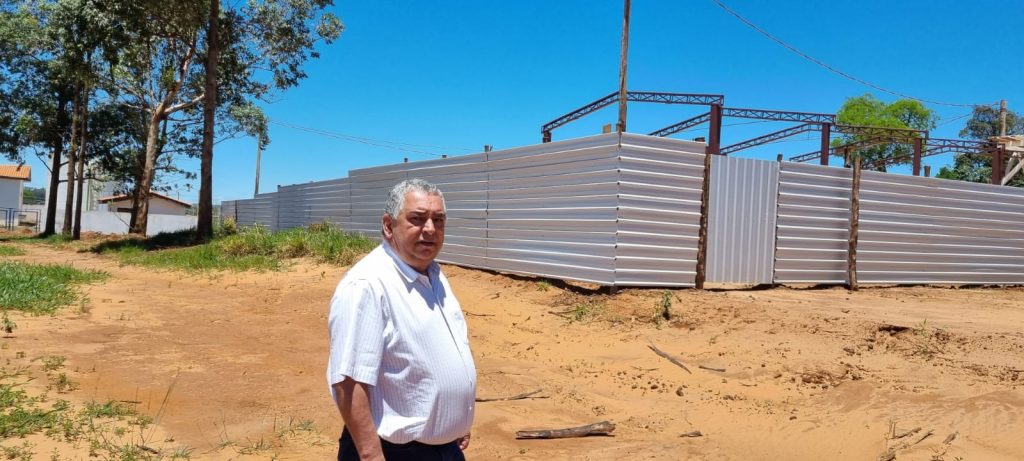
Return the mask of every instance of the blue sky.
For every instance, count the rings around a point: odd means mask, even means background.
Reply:
[[[360,2],[338,1],[333,9],[347,26],[339,41],[321,49],[322,57],[305,65],[309,78],[263,107],[271,119],[271,143],[263,154],[261,192],[273,191],[276,186],[341,177],[351,168],[477,152],[487,143],[498,149],[538,143],[541,124],[617,89],[623,0],[411,1],[377,0]],[[883,87],[925,99],[962,103],[989,103],[1007,98],[1011,109],[1024,110],[1021,57],[1024,38],[1011,25],[1024,15],[1024,1],[876,1],[840,2],[723,0],[728,6],[781,39],[834,67]],[[886,101],[896,99],[830,72],[798,56],[752,30],[708,0],[633,0],[629,60],[630,90],[725,94],[726,106],[834,113],[847,97],[871,93]],[[217,145],[214,174],[214,201],[252,197],[256,141],[242,138]],[[645,133],[706,111],[705,106],[629,105],[629,131]],[[817,133],[743,152],[738,156],[771,159],[816,150]],[[614,105],[555,131],[555,140],[599,133],[603,124],[614,123],[617,113]],[[727,126],[749,120],[725,119],[723,146],[790,125],[761,123]],[[931,133],[933,137],[956,137],[964,119],[943,123],[970,111],[969,107],[934,106],[942,125]],[[198,183],[177,182],[182,200],[196,201]],[[44,166],[33,158],[34,186],[41,187],[45,181]],[[326,131],[363,141],[348,141],[292,128],[287,125]],[[952,162],[951,154],[925,159],[934,169]],[[675,136],[688,139],[707,134],[704,128]],[[183,166],[198,170],[198,162],[182,161]]]

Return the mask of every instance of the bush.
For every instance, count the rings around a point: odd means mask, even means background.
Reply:
[[[226,217],[221,221],[221,225],[217,236],[228,236],[237,234],[238,230],[237,223],[234,217]]]

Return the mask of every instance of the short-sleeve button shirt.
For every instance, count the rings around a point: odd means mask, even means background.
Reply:
[[[432,263],[425,274],[421,274],[403,261],[385,242],[352,267],[338,285],[331,302],[329,320],[330,349],[327,372],[329,386],[348,378],[367,384],[372,416],[379,436],[392,443],[420,442],[430,444],[441,444],[453,441],[469,433],[475,411],[476,371],[469,345],[465,318],[447,280],[436,263]]]

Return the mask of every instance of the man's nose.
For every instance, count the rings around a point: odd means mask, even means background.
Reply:
[[[428,233],[433,233],[437,230],[434,224],[434,220],[432,218],[428,218],[425,222],[423,228],[423,232]]]

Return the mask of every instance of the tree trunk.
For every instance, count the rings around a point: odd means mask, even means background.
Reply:
[[[49,185],[47,192],[48,196],[46,203],[47,205],[45,225],[42,235],[47,236],[55,234],[55,224],[58,195],[58,190],[60,182],[60,169],[63,152],[64,141],[62,136],[54,136],[53,149],[51,160],[51,171]],[[61,131],[68,125],[68,119],[66,111],[68,100],[67,96],[63,92],[58,96],[57,111],[57,130]]]
[[[62,234],[69,237],[72,233],[75,177],[75,163],[77,159],[77,148],[80,117],[80,92],[78,86],[76,86],[72,104],[72,117],[70,147],[68,151],[68,156],[65,192],[66,190],[64,213],[64,220],[62,228]]]
[[[136,210],[137,216],[128,232],[145,237],[147,231],[148,217],[148,210],[150,190],[155,176],[156,160],[159,150],[159,135],[160,123],[163,117],[164,105],[160,104],[154,109],[147,128],[147,135],[145,157],[138,189]]]
[[[220,51],[219,22],[219,0],[211,0],[209,21],[207,37],[208,49],[206,60],[203,117],[203,137],[201,151],[201,164],[198,212],[196,234],[196,241],[201,243],[209,241],[213,237],[212,208],[212,167],[215,126],[215,112],[218,101],[218,59]]]
[[[88,89],[84,89],[80,98],[81,102],[79,135],[80,139],[79,144],[79,151],[77,157],[77,190],[75,196],[75,201],[74,222],[72,234],[72,240],[78,240],[81,238],[81,223],[82,207],[84,192],[84,176],[86,160],[86,153],[88,138],[88,118],[89,110],[88,106],[89,102]]]

